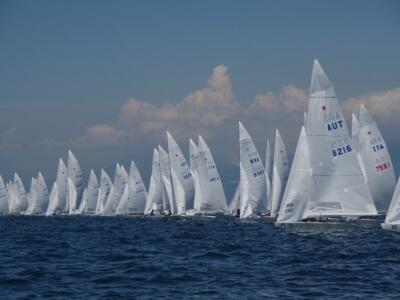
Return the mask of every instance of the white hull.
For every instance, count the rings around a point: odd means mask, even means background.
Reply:
[[[283,223],[279,223],[275,222],[274,225],[275,227],[289,230],[290,231],[311,231],[309,232],[318,231],[327,231],[342,230],[351,227],[351,223],[331,222],[303,222]]]
[[[380,224],[382,229],[387,230],[398,232],[400,232],[400,224],[394,224],[386,223],[382,223]]]

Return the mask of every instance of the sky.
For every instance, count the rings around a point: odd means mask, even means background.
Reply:
[[[205,137],[212,151],[229,196],[239,176],[238,164],[239,154],[237,121],[243,121],[263,157],[267,138],[274,139],[275,129],[279,128],[290,155],[294,152],[306,104],[313,58],[318,58],[333,84],[347,118],[363,103],[375,118],[390,148],[394,164],[400,169],[400,141],[398,133],[400,106],[400,3],[396,1],[120,1],[4,1],[0,2],[0,173],[8,181],[16,170],[27,185],[31,177],[42,171],[49,185],[54,181],[58,157],[66,158],[68,149],[72,150],[80,161],[84,174],[88,175],[91,168],[99,172],[102,167],[112,172],[116,161],[127,165],[132,158],[138,164],[146,183],[149,178],[153,148],[159,144],[166,148],[166,130],[170,130],[187,155],[189,138]]]

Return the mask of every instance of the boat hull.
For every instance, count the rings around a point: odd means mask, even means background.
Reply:
[[[387,230],[398,232],[400,232],[400,224],[394,224],[386,223],[382,223],[380,224],[382,229]]]
[[[351,224],[347,223],[335,222],[301,222],[285,223],[281,223],[275,222],[274,225],[275,227],[291,231],[328,231],[341,230],[346,229],[351,227]]]

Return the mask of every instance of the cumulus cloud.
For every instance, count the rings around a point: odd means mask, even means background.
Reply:
[[[175,137],[183,143],[187,141],[189,137],[195,138],[198,134],[203,134],[215,147],[213,152],[232,162],[237,162],[238,158],[237,134],[237,121],[242,121],[249,131],[258,146],[260,151],[264,151],[267,137],[274,138],[275,127],[280,130],[290,152],[295,148],[300,128],[303,122],[303,113],[307,108],[308,97],[306,91],[291,84],[284,87],[277,93],[269,91],[256,95],[251,103],[246,106],[241,106],[235,98],[227,67],[219,64],[213,71],[206,83],[205,87],[190,93],[180,101],[158,105],[154,105],[146,101],[132,98],[122,105],[115,121],[107,124],[99,124],[87,128],[83,136],[73,141],[73,145],[77,147],[100,147],[119,148],[128,146],[134,146],[136,151],[147,151],[158,144],[165,142],[165,131],[169,130]],[[400,112],[400,87],[392,90],[353,97],[341,102],[344,111],[347,116],[358,110],[361,103],[365,104],[383,128],[396,120]]]

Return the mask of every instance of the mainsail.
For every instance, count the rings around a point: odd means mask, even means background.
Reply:
[[[113,185],[108,198],[104,207],[102,215],[109,216],[114,214],[117,207],[121,198],[128,180],[128,174],[123,166],[116,164],[115,176]]]
[[[88,183],[87,190],[86,203],[85,208],[82,213],[89,214],[94,214],[95,212],[98,199],[99,195],[99,185],[97,177],[94,171],[92,170],[91,170]]]
[[[389,207],[390,203],[396,184],[396,180],[393,166],[387,145],[376,123],[370,115],[364,105],[360,106],[358,141],[359,139],[358,149],[363,171],[364,171],[368,186],[374,200],[378,212],[386,213]]]
[[[67,194],[66,201],[68,209],[68,213],[71,214],[76,214],[78,209],[77,204],[77,193],[75,184],[70,177],[68,177]]]
[[[172,214],[177,214],[176,204],[174,196],[174,191],[172,185],[171,170],[170,165],[170,161],[168,153],[159,145],[158,148],[159,157],[160,165],[161,179],[162,195],[164,211],[168,211]]]
[[[219,174],[209,147],[201,136],[199,136],[198,149],[198,153],[197,174],[199,181],[199,187],[201,191],[201,197],[198,204],[200,206],[194,208],[195,212],[202,213],[210,213],[227,212],[227,207],[225,195]]]
[[[282,193],[285,189],[286,184],[288,176],[289,166],[287,155],[286,147],[281,137],[280,133],[278,129],[276,129],[275,141],[274,150],[274,156],[272,180],[272,187],[271,200],[268,206],[270,213],[271,217],[276,217],[280,207],[282,197]]]
[[[163,203],[162,184],[161,180],[160,161],[158,149],[154,149],[153,153],[152,168],[149,186],[147,197],[146,201],[145,214],[149,214],[153,211],[161,212],[163,209]]]
[[[78,161],[72,152],[69,149],[68,154],[68,163],[67,161],[68,169],[68,175],[75,187],[76,192],[77,194],[76,207],[69,208],[70,211],[73,210],[77,209],[79,206],[83,191],[83,178],[80,166],[79,165]]]
[[[168,150],[170,163],[171,175],[173,185],[173,189],[176,206],[177,214],[180,215],[185,214],[186,210],[193,208],[194,196],[194,185],[192,175],[187,162],[181,150],[176,142],[167,130]]]
[[[334,216],[343,216],[348,215],[353,216],[376,215],[377,213],[368,187],[359,166],[355,152],[353,151],[351,138],[333,87],[317,60],[315,60],[312,73],[306,132],[308,142],[313,179],[313,184],[311,194],[309,212],[310,216],[319,216],[323,215]]]
[[[101,171],[100,186],[98,194],[98,196],[96,208],[96,214],[102,214],[107,200],[109,196],[112,187],[112,183],[111,179],[107,173],[102,169]]]
[[[200,206],[201,196],[201,191],[199,183],[198,174],[197,176],[198,160],[198,148],[194,141],[191,138],[189,141],[189,147],[190,165],[190,169],[192,173],[192,175],[194,186],[194,194],[195,192],[193,208],[194,207],[195,208]]]
[[[249,134],[242,124],[243,123],[239,122],[239,133],[240,155],[240,218],[246,218],[266,210],[267,208],[267,195],[266,178],[263,164],[255,145]]]
[[[7,194],[7,192],[2,176],[0,176],[0,215],[5,215],[9,213],[8,192]]]
[[[30,202],[26,214],[41,214],[45,213],[49,205],[49,195],[47,185],[43,176],[40,171],[37,179],[32,178],[30,193]]]
[[[14,175],[14,181],[11,187],[13,190],[12,194],[12,198],[10,198],[10,214],[21,214],[25,212],[28,206],[28,200],[24,186],[20,178],[16,172]]]
[[[58,188],[56,182],[54,182],[50,193],[49,200],[49,205],[46,212],[46,216],[50,216],[55,214],[56,212],[56,207],[59,202],[59,197]]]
[[[305,127],[302,127],[291,169],[281,205],[280,208],[277,220],[278,223],[291,223],[300,221],[307,216],[307,207],[310,196],[310,186],[312,179],[312,171],[309,158],[309,151]]]

